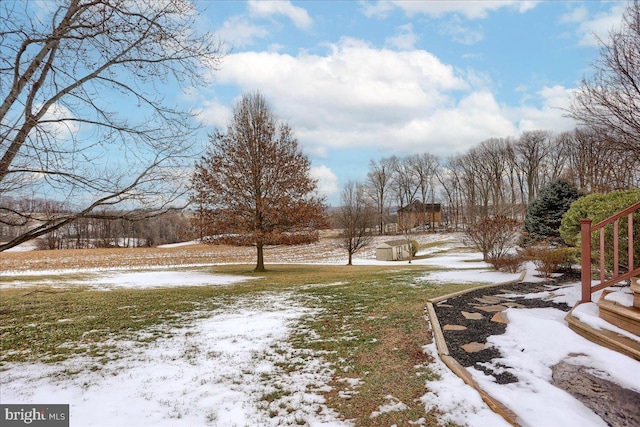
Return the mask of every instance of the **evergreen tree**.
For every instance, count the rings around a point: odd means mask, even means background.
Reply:
[[[541,190],[539,198],[533,201],[528,207],[524,225],[526,234],[524,240],[524,244],[529,244],[534,242],[546,240],[555,244],[560,244],[562,241],[559,230],[563,216],[574,201],[581,197],[581,195],[575,186],[570,182],[563,180],[557,180]]]

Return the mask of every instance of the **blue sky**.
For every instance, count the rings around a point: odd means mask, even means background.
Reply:
[[[215,74],[216,83],[210,88],[181,96],[209,129],[226,127],[234,103],[242,93],[258,90],[267,98],[277,116],[291,124],[304,152],[312,159],[313,172],[331,204],[337,204],[342,186],[349,180],[364,181],[369,161],[391,156],[427,152],[444,157],[462,152],[491,137],[517,137],[522,131],[540,129],[558,132],[573,129],[576,124],[562,114],[572,92],[598,56],[597,36],[606,40],[608,32],[618,24],[626,2],[564,1],[325,1],[209,1],[197,3],[205,11],[200,25],[218,34],[229,50]]]

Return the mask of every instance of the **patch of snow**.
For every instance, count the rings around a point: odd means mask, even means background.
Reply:
[[[192,241],[182,242],[169,244],[159,245],[156,247],[161,248],[172,248],[188,246],[200,244],[201,242],[198,240],[194,240]]]
[[[207,273],[195,271],[152,271],[148,272],[115,273],[95,278],[91,280],[91,286],[102,288],[132,288],[139,289],[169,287],[200,286],[216,286],[233,284],[252,279],[251,277]]]
[[[493,397],[499,400],[518,415],[524,425],[571,425],[606,426],[605,422],[580,402],[569,394],[551,384],[552,367],[561,361],[588,366],[601,377],[627,388],[640,392],[640,376],[629,373],[640,372],[640,362],[616,352],[594,344],[569,329],[564,319],[566,313],[560,310],[549,308],[540,309],[509,309],[505,312],[509,321],[505,335],[490,336],[486,342],[500,351],[505,356],[493,360],[490,364],[494,367],[498,364],[509,366],[505,369],[519,379],[517,383],[502,385],[497,384],[494,378],[475,368],[468,368],[479,385]]]
[[[520,274],[507,273],[485,270],[464,270],[462,271],[438,271],[426,273],[421,279],[426,281],[438,283],[484,283],[488,284],[495,283],[501,283],[516,280],[520,277]]]
[[[42,276],[42,280],[34,280],[32,276],[27,280],[17,280],[5,281],[0,285],[0,289],[7,288],[15,288],[37,286],[48,286],[56,288],[87,287],[99,290],[107,290],[119,288],[144,289],[170,287],[205,286],[217,286],[230,285],[254,279],[254,277],[230,275],[190,270],[175,271],[158,270],[150,271],[116,272],[118,271],[86,272],[79,279],[72,273],[67,278],[58,273],[54,279],[44,274],[38,274],[33,277]],[[27,274],[17,275],[17,277],[30,276]]]
[[[220,263],[199,263],[199,264],[159,265],[137,266],[129,266],[102,268],[81,268],[59,269],[35,270],[7,271],[0,273],[0,277],[22,277],[27,276],[31,277],[44,276],[52,276],[99,273],[104,273],[126,271],[124,272],[141,271],[155,271],[197,268],[214,267],[222,264]]]
[[[442,423],[452,422],[458,425],[478,427],[510,427],[509,423],[489,408],[476,390],[464,383],[462,379],[455,375],[439,358],[435,342],[423,347],[425,353],[430,354],[434,357],[434,362],[429,364],[429,369],[437,375],[440,379],[426,382],[427,393],[420,398],[427,412],[436,409],[442,411]]]
[[[633,307],[634,296],[632,291],[629,287],[618,289],[605,295],[605,300],[613,302],[622,305],[626,307]]]
[[[489,263],[482,261],[482,254],[479,252],[462,252],[464,253],[459,253],[436,255],[432,257],[413,261],[421,265],[432,265],[449,269],[460,269],[464,270],[469,269],[492,269],[493,267]]]
[[[525,276],[523,280],[526,282],[534,283],[547,281],[548,280],[540,275],[542,274],[538,272],[535,265],[532,261],[526,261],[524,267],[526,272]]]
[[[542,299],[558,303],[564,303],[571,307],[575,305],[582,298],[581,289],[581,284],[579,283],[572,283],[558,286],[546,291],[534,292],[525,295],[510,293],[500,294],[506,297],[522,297],[525,299]],[[602,291],[597,291],[592,294],[592,300],[599,300]]]
[[[8,249],[4,252],[24,252],[37,250],[37,244],[36,240],[31,240],[26,242]]]
[[[2,403],[40,402],[70,404],[71,424],[81,426],[151,425],[160,427],[217,425],[224,426],[260,425],[264,426],[295,425],[297,420],[303,420],[313,426],[338,427],[351,425],[338,419],[337,414],[328,408],[322,395],[332,377],[332,371],[319,356],[299,353],[286,341],[299,318],[314,313],[297,303],[290,294],[271,294],[259,298],[243,299],[232,305],[211,313],[209,317],[192,321],[183,328],[172,330],[173,337],[160,339],[143,348],[138,343],[118,343],[121,358],[103,365],[87,357],[77,357],[55,364],[33,363],[8,363],[2,369]],[[289,373],[280,366],[290,362],[303,367]]]
[[[584,303],[579,305],[572,311],[572,315],[582,322],[595,329],[604,330],[608,330],[624,336],[640,343],[640,337],[637,336],[606,321],[599,317],[599,309],[596,303],[590,302],[592,303]]]
[[[398,399],[391,395],[388,395],[384,397],[387,399],[389,403],[379,406],[377,411],[374,411],[370,414],[370,418],[375,418],[385,413],[394,412],[398,412],[407,410],[409,408],[405,404]]]

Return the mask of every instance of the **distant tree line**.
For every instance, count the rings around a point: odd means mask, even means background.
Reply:
[[[377,228],[380,233],[384,233],[386,223],[393,220],[394,210],[420,200],[427,206],[434,202],[442,202],[442,226],[456,231],[490,216],[501,215],[523,221],[528,205],[538,198],[542,188],[560,179],[572,183],[582,194],[601,193],[640,187],[640,171],[636,156],[629,153],[628,146],[621,144],[608,133],[586,128],[579,128],[571,132],[555,133],[541,130],[523,132],[519,138],[492,138],[480,143],[464,153],[442,158],[429,153],[416,154],[403,157],[393,156],[370,162],[365,186],[370,205],[375,208]]]
[[[136,221],[126,220],[122,212],[102,210],[94,217],[80,218],[46,234],[37,241],[37,248],[42,249],[75,249],[121,247],[147,247],[170,243],[188,241],[195,238],[190,219],[192,215],[189,211],[177,212],[168,212]],[[19,212],[30,212],[29,221],[23,221],[20,225],[16,225],[15,218],[8,218],[6,212],[0,219],[0,241],[8,241],[30,229],[37,227],[39,222],[45,223],[58,217],[68,215],[74,211],[64,203],[46,200],[23,198],[19,199],[3,198],[3,206],[11,207]]]

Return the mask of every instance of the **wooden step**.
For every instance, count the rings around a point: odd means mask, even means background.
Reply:
[[[600,318],[610,323],[635,335],[640,337],[640,308],[636,307],[630,307],[619,304],[615,302],[604,299],[604,293],[597,304],[599,308]]]
[[[640,308],[640,277],[633,277],[635,278],[631,278],[631,283],[630,287],[634,294],[634,304],[633,302],[634,307]]]
[[[565,318],[570,328],[577,333],[587,339],[593,342],[638,360],[640,360],[640,343],[629,338],[620,335],[608,330],[596,329],[582,322],[576,317],[572,316],[573,308]]]

